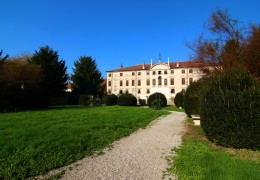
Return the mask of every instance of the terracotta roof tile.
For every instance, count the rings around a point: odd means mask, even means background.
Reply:
[[[126,67],[113,70],[106,71],[109,72],[115,72],[130,71],[134,71],[149,70],[151,66],[150,64],[139,64],[141,65],[130,66]],[[183,62],[178,62],[179,63],[179,67],[200,67],[201,65],[202,64],[194,61],[185,61]],[[177,62],[171,62],[170,63],[170,67],[171,69],[178,68],[177,66]],[[155,65],[157,64],[152,64]]]

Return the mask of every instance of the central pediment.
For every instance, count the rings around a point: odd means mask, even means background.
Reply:
[[[151,68],[151,70],[166,70],[170,69],[170,68],[167,63],[157,63],[159,64],[154,64]]]

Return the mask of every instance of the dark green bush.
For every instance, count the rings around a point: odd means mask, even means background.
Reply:
[[[100,106],[101,104],[101,99],[99,98],[95,98],[92,103],[93,103],[93,106]]]
[[[139,103],[141,106],[145,106],[146,102],[146,100],[144,99],[139,99]]]
[[[183,107],[184,95],[185,94],[184,91],[180,91],[182,92],[178,92],[175,97],[174,100],[174,104],[175,104],[177,108],[182,107]]]
[[[205,85],[204,79],[201,79],[197,81],[190,84],[187,89],[184,96],[183,103],[183,107],[185,111],[185,113],[189,116],[187,117],[191,117],[192,114],[199,114],[199,97],[201,93],[204,83]]]
[[[130,94],[121,94],[123,95],[119,96],[117,103],[118,105],[123,106],[136,106],[137,104],[137,99],[134,95]]]
[[[79,101],[79,105],[87,106],[90,105],[92,98],[90,95],[86,94],[82,94],[81,96],[80,94]]]
[[[221,145],[224,146],[237,148],[260,149],[260,142],[259,144],[260,136],[260,89],[256,81],[246,70],[238,69],[234,69],[224,74],[214,76],[208,81],[201,94],[199,103],[200,109],[201,125],[205,132],[208,139]]]
[[[154,102],[155,104],[154,100],[157,99],[161,101],[162,101],[161,107],[165,107],[167,104],[167,100],[164,94],[157,92],[152,94],[151,94],[148,99],[148,102],[147,103],[150,108],[153,108]]]
[[[162,109],[163,105],[164,105],[164,101],[161,99],[154,99],[152,102],[152,103],[151,107],[156,110],[158,110]]]
[[[114,105],[116,105],[118,100],[118,97],[114,94],[110,94],[112,95],[107,95],[104,97],[104,101],[105,105],[109,106]]]

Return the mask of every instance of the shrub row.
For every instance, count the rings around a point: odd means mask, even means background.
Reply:
[[[223,146],[238,148],[260,149],[259,139],[260,141],[260,88],[256,81],[247,71],[240,69],[234,69],[224,74],[216,75],[209,80],[203,90],[200,97],[200,107],[201,125],[205,132],[207,137],[212,141]]]
[[[225,73],[212,75],[207,81],[202,79],[199,81],[195,82],[188,87],[184,97],[184,109],[188,116],[192,114],[199,114],[201,118],[201,125],[208,139],[220,145],[228,147],[254,149],[260,149],[260,145],[259,141],[260,137],[260,83],[245,70],[241,69],[234,69]]]

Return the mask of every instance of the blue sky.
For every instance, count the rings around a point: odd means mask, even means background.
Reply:
[[[1,8],[0,13],[0,50],[4,50],[4,55],[8,53],[11,57],[26,53],[32,54],[42,46],[48,45],[59,53],[61,59],[65,59],[68,70],[68,73],[72,73],[73,62],[81,56],[91,56],[95,59],[99,69],[104,77],[106,77],[105,71],[119,68],[121,63],[124,67],[143,63],[150,63],[151,58],[156,63],[160,52],[163,62],[170,56],[170,61],[183,60],[188,60],[192,52],[185,46],[185,41],[192,41],[205,30],[204,25],[211,14],[217,7],[228,9],[232,17],[237,19],[246,25],[250,23],[260,24],[260,3],[256,0],[217,0],[213,1],[207,0],[194,1],[190,0],[98,0],[1,0],[0,4]]]

